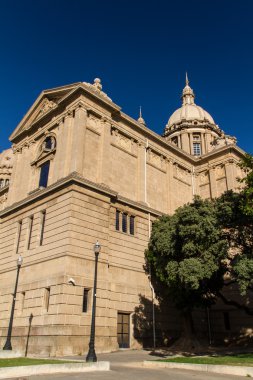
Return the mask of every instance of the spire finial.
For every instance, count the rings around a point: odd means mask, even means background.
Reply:
[[[141,124],[143,124],[145,126],[146,125],[145,121],[142,116],[142,108],[140,105],[139,110],[139,117],[137,121]]]
[[[186,71],[186,86],[190,85],[189,84],[188,75]]]
[[[186,74],[186,84],[182,94],[183,105],[188,104],[194,104],[194,100],[195,96],[193,91],[191,87],[189,85],[189,81],[187,71]]]

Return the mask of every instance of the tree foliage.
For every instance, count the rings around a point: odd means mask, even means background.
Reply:
[[[244,178],[239,181],[244,184],[244,188],[242,194],[241,192],[242,197],[241,204],[242,210],[244,214],[253,216],[253,156],[249,154],[245,154],[244,158],[241,161],[240,165],[239,165],[245,174]]]
[[[165,285],[168,292],[174,300],[176,306],[183,311],[192,309],[197,306],[207,306],[214,302],[217,292],[223,287],[223,278],[227,269],[226,262],[228,246],[227,241],[223,236],[222,231],[219,227],[219,221],[215,211],[213,202],[195,197],[194,203],[178,208],[173,216],[164,216],[154,223],[150,240],[149,246],[146,252],[146,259],[151,268],[152,273]]]

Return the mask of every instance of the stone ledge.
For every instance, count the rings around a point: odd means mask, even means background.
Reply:
[[[216,365],[200,364],[178,363],[168,362],[148,361],[144,361],[143,364],[144,367],[155,368],[159,368],[178,369],[198,371],[214,373],[233,375],[240,376],[249,377],[253,377],[253,367],[239,366]]]
[[[0,379],[12,378],[26,376],[46,374],[67,373],[76,373],[94,371],[110,371],[110,362],[106,361],[101,361],[94,363],[75,363],[53,364],[46,364],[40,365],[24,366],[8,367],[0,368]]]

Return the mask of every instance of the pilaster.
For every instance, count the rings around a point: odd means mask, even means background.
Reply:
[[[87,119],[87,111],[83,105],[81,101],[75,110],[75,116],[71,125],[70,128],[72,135],[71,147],[70,168],[70,173],[75,171],[82,175],[83,173],[84,161],[85,138]]]
[[[212,197],[212,199],[217,197],[217,191],[216,180],[215,171],[215,167],[211,167],[209,170],[210,187],[211,199]]]
[[[97,172],[97,179],[98,183],[108,184],[108,177],[109,161],[110,142],[111,134],[111,124],[109,120],[105,118],[104,117],[101,121],[102,128],[101,129],[100,144],[99,153],[98,151],[99,156]]]
[[[138,145],[138,152],[137,173],[137,192],[136,190],[137,196],[137,200],[141,202],[147,202],[147,198],[146,200],[147,194],[147,172],[146,151],[146,147],[144,142],[139,142]]]

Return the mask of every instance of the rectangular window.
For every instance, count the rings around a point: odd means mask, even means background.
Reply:
[[[88,310],[89,293],[91,291],[88,289],[84,289],[83,294],[82,312],[86,313]]]
[[[135,217],[131,215],[130,218],[130,234],[133,235],[135,234]]]
[[[21,235],[22,225],[22,221],[19,221],[18,224],[17,238],[16,253],[17,254],[18,254],[20,241]]]
[[[27,248],[28,250],[30,249],[31,239],[32,234],[33,222],[34,218],[32,215],[29,219],[29,231],[27,244]]]
[[[39,187],[43,187],[45,188],[47,187],[49,171],[50,165],[50,161],[48,161],[43,164],[42,164],[40,168],[40,172]]]
[[[50,300],[50,287],[46,288],[45,287],[44,300],[44,307],[47,312],[48,312],[49,308]]]
[[[127,230],[127,215],[128,214],[124,213],[122,215],[122,232],[125,232],[126,234]]]
[[[40,245],[39,243],[40,247],[43,243],[44,233],[45,223],[46,215],[46,211],[44,211],[46,210],[42,211],[41,216],[41,223],[40,238]]]
[[[118,210],[116,210],[116,214],[115,227],[116,230],[119,231],[120,227],[119,221],[120,217],[120,211]]]
[[[193,143],[193,154],[197,156],[201,155],[201,147],[200,143]]]

